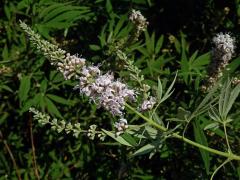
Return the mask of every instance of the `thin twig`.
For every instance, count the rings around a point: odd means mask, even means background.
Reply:
[[[213,180],[213,178],[218,171],[226,164],[232,160],[228,158],[228,159],[225,160],[220,166],[216,168],[211,177],[210,180]]]
[[[7,149],[7,151],[9,154],[13,164],[15,171],[16,169],[16,174],[18,178],[18,180],[21,180],[21,178],[18,167],[16,163],[16,161],[10,148],[6,140],[4,140],[2,131],[0,129],[0,140],[2,140],[6,149]]]
[[[228,152],[232,153],[230,152],[232,152],[231,149],[229,142],[228,137],[226,126],[226,122],[223,122],[224,133],[225,135],[226,143],[228,148]]]
[[[31,143],[32,151],[32,155],[33,159],[32,157],[33,164],[34,172],[36,179],[40,180],[40,177],[38,171],[36,160],[35,150],[34,141],[32,129],[32,117],[30,112],[29,122],[30,134]]]
[[[207,146],[205,146],[189,139],[182,136],[177,133],[172,133],[172,137],[183,140],[185,142],[194,146],[202,149],[215,154],[226,157],[232,160],[236,160],[240,161],[240,156],[238,155],[236,155],[230,152],[225,152],[214,149]],[[151,125],[164,132],[167,132],[168,130],[168,129],[157,123],[151,119],[145,116],[139,112],[129,105],[127,104],[125,104],[126,107],[131,110],[140,117],[142,118]]]

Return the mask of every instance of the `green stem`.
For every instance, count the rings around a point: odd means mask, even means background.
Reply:
[[[210,180],[213,180],[213,178],[215,175],[219,170],[221,168],[226,164],[232,160],[230,159],[225,160],[218,168],[216,168],[211,177]]]
[[[240,156],[234,154],[230,152],[224,152],[211,148],[195,142],[176,133],[172,133],[172,136],[175,138],[180,139],[185,142],[194,146],[202,149],[212,153],[215,154],[226,157],[232,160],[239,160],[240,162]],[[127,104],[124,105],[131,110],[140,117],[142,118],[151,125],[162,131],[166,132],[168,129],[158,124],[151,119],[150,119],[134,109],[134,108]]]
[[[228,151],[231,152],[231,148],[229,142],[226,128],[226,124],[227,123],[223,122],[223,125],[225,137],[227,146],[228,147]]]

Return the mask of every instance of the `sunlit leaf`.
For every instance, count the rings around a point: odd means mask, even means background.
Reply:
[[[120,136],[115,136],[117,135],[109,131],[102,129],[102,130],[105,134],[109,136],[121,144],[128,146],[133,146],[131,144],[122,137]]]

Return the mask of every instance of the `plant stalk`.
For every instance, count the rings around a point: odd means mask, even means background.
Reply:
[[[3,140],[3,135],[1,129],[0,131],[0,140],[4,142],[3,143],[7,151],[8,152],[11,159],[14,167],[16,171],[16,173],[18,180],[22,180],[19,170],[19,169],[17,165],[16,161],[12,152],[6,140],[4,138]]]
[[[202,149],[212,153],[215,154],[225,157],[226,157],[232,160],[236,160],[240,161],[240,156],[236,155],[231,152],[224,152],[208,147],[193,141],[180,135],[176,133],[172,133],[172,136],[175,138],[180,139],[185,142],[194,146]],[[162,126],[155,122],[151,119],[145,116],[139,112],[134,109],[134,108],[127,104],[124,105],[131,110],[140,117],[142,118],[151,125],[164,132],[166,132],[168,129]]]
[[[231,152],[231,148],[229,142],[226,128],[226,122],[223,122],[224,133],[225,135],[226,142],[228,149],[229,152]]]
[[[210,180],[213,180],[213,178],[218,171],[226,164],[232,160],[230,159],[228,159],[222,163],[218,168],[216,168],[211,177]]]

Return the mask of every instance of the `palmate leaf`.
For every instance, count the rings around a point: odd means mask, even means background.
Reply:
[[[240,84],[238,84],[233,90],[231,86],[231,81],[228,79],[224,84],[221,90],[221,92],[219,98],[219,114],[223,121],[227,119],[227,116],[233,105],[233,104],[238,96],[239,96],[240,90]]]
[[[211,105],[217,101],[217,98],[215,97],[214,96],[215,91],[216,93],[217,87],[214,87],[214,89],[213,87],[202,101],[197,107],[194,112],[193,112],[191,116],[192,118],[198,116],[203,113],[207,111],[211,106]]]
[[[139,51],[143,54],[150,59],[152,59],[154,54],[154,56],[158,56],[158,54],[160,51],[162,47],[164,39],[164,37],[162,34],[158,39],[156,43],[155,44],[156,37],[155,39],[155,35],[154,31],[151,35],[146,31],[145,32],[145,46],[144,48],[140,48]]]
[[[198,50],[196,50],[189,59],[190,68],[192,65],[192,64],[196,58],[198,54]]]
[[[199,68],[203,66],[208,64],[210,60],[211,56],[211,53],[207,52],[209,53],[206,53],[197,57],[197,58],[192,61],[191,66],[191,67],[195,69],[195,68]]]
[[[41,98],[43,97],[41,93],[37,93],[39,94],[36,94],[33,98],[29,99],[25,102],[23,107],[21,108],[20,113],[23,113],[29,110],[30,107],[35,106],[39,104]]]
[[[219,99],[219,113],[221,117],[225,119],[226,115],[225,113],[226,107],[228,103],[230,95],[231,87],[231,83],[230,81],[226,81],[224,84],[222,89],[221,90],[220,96]]]
[[[52,29],[65,29],[65,30],[72,26],[76,20],[83,19],[89,19],[93,14],[90,10],[90,8],[85,6],[76,6],[72,5],[69,3],[59,3],[51,2],[49,6],[43,9],[40,9],[38,17],[40,23],[36,24],[36,26],[38,30],[41,34],[47,38],[49,38],[49,31]]]
[[[27,99],[30,88],[31,82],[31,77],[29,76],[23,76],[20,82],[19,92],[18,93],[20,102],[22,102],[26,100]]]
[[[239,95],[240,91],[240,84],[239,84],[231,91],[230,95],[229,100],[226,106],[225,113],[227,115],[232,107],[232,106],[236,99]]]
[[[48,14],[43,15],[43,23],[46,23],[54,20],[57,21],[61,21],[65,19],[66,20],[72,20],[73,18],[72,16],[68,17],[69,16],[64,17],[64,15],[71,15],[70,12],[73,12],[79,14],[79,15],[84,14],[90,12],[89,8],[87,7],[81,7],[68,5],[62,4],[61,4],[56,8],[49,12],[45,12]]]

